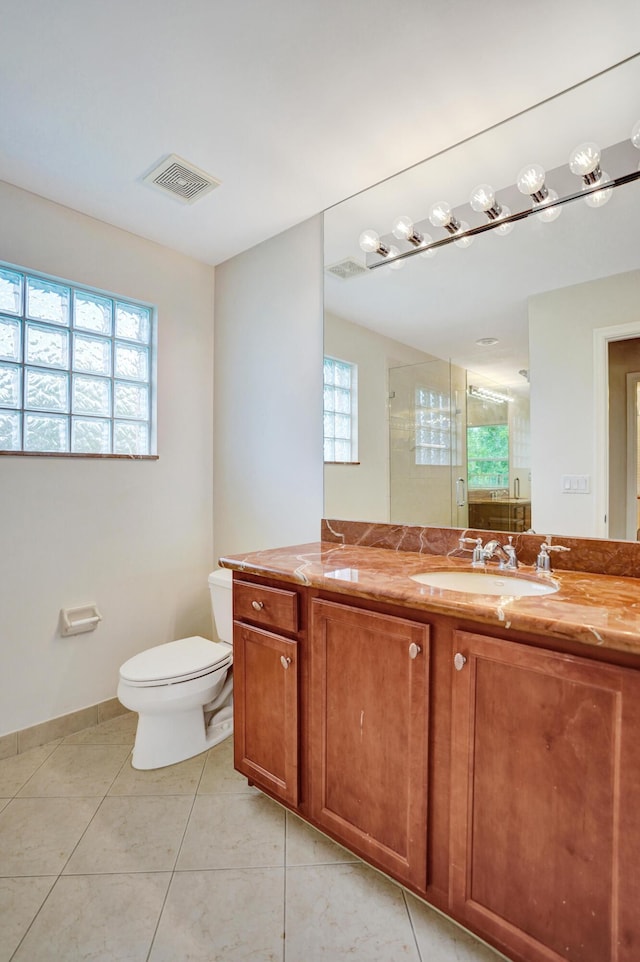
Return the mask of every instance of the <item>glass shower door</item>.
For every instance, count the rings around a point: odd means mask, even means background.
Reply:
[[[389,423],[390,519],[392,523],[451,526],[466,522],[466,483],[460,484],[457,479],[467,480],[463,470],[464,431],[459,420],[465,417],[463,404],[458,404],[458,385],[452,386],[452,368],[448,361],[435,360],[430,362],[389,368]],[[464,371],[462,373],[462,392],[464,392]]]

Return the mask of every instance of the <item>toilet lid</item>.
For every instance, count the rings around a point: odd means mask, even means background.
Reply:
[[[218,642],[213,642],[199,636],[193,636],[164,644],[145,650],[126,661],[120,668],[120,677],[125,681],[139,685],[147,683],[168,683],[195,677],[232,661],[232,653],[229,646]]]

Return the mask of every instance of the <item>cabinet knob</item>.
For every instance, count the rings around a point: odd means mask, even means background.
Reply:
[[[283,655],[280,657],[280,661],[284,669],[288,669],[290,664],[291,664],[291,658]]]
[[[454,657],[454,666],[457,671],[461,671],[464,667],[467,661],[466,657],[462,654],[458,652]]]
[[[421,647],[415,643],[411,643],[409,647],[409,654],[411,659],[416,659],[418,655],[421,651]]]
[[[259,611],[263,609],[264,607],[264,602],[254,600],[251,604],[254,610]]]

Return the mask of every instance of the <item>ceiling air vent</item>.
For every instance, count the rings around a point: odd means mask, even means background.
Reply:
[[[170,155],[143,178],[143,182],[170,195],[184,203],[191,204],[220,185],[220,181],[176,155]]]
[[[363,274],[367,272],[366,268],[362,263],[355,259],[351,258],[347,259],[327,267],[326,271],[344,280],[347,280]]]

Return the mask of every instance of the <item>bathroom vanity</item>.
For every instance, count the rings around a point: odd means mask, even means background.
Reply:
[[[220,563],[234,569],[235,764],[254,784],[518,962],[637,962],[640,954],[640,583],[636,578],[560,570],[541,579],[558,591],[541,597],[471,594],[418,584],[410,575],[436,570],[469,570],[468,554],[454,550],[439,554],[348,544],[320,543],[226,558]],[[516,578],[534,578],[533,569],[519,568]]]
[[[525,532],[531,527],[531,501],[505,497],[501,498],[484,498],[473,499],[468,501],[469,525],[473,529],[513,532]]]

